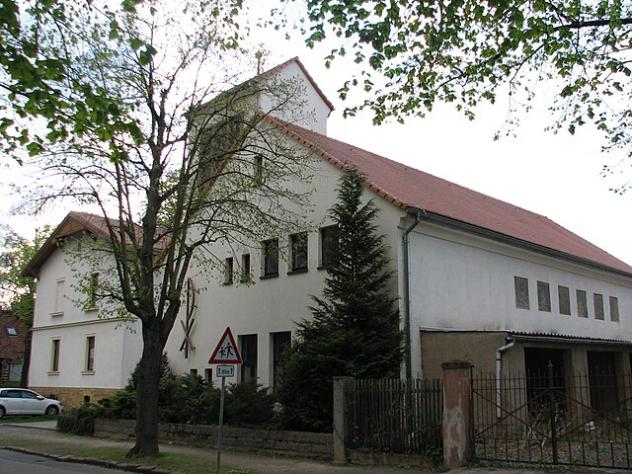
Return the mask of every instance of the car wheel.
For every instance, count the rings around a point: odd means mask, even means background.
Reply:
[[[45,414],[48,416],[55,416],[59,414],[59,408],[53,405],[46,408]]]
[[[4,418],[5,414],[6,416],[6,411],[4,407],[0,406],[0,419]]]

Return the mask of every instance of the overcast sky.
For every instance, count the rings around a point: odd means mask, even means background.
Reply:
[[[447,106],[440,107],[426,118],[411,120],[403,125],[391,123],[373,127],[369,114],[349,119],[341,118],[345,104],[338,99],[336,91],[352,71],[349,65],[335,65],[329,70],[325,68],[323,58],[333,46],[329,42],[311,51],[297,38],[286,41],[282,32],[255,31],[251,38],[254,44],[263,43],[269,54],[266,60],[266,68],[295,56],[299,57],[336,109],[329,118],[328,135],[489,195],[544,215],[632,265],[632,246],[629,239],[632,234],[632,191],[620,197],[609,189],[622,181],[621,177],[602,177],[600,172],[604,164],[616,162],[618,157],[600,153],[601,136],[591,129],[580,130],[574,137],[565,132],[555,135],[543,130],[552,120],[546,105],[553,92],[551,85],[544,84],[533,111],[523,119],[517,138],[505,138],[494,142],[493,135],[502,125],[507,113],[507,100],[500,100],[498,104],[479,109],[477,119],[472,123]],[[71,208],[62,207],[48,210],[40,216],[10,215],[9,211],[17,196],[6,186],[9,181],[28,182],[28,177],[6,173],[0,182],[0,223],[8,224],[24,235],[31,236],[35,227],[45,224],[56,225]]]

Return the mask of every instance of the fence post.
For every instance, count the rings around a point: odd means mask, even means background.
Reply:
[[[333,459],[334,463],[347,463],[347,458],[346,447],[347,423],[345,407],[345,395],[344,391],[345,387],[345,381],[351,380],[351,377],[345,377],[335,376],[333,379]]]
[[[472,421],[471,386],[471,372],[472,364],[465,361],[450,361],[442,364],[443,374],[443,451],[444,463],[449,470],[465,465],[471,455],[471,425]]]

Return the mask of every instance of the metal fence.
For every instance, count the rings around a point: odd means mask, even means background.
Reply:
[[[414,379],[410,380],[390,379],[369,380],[357,379],[349,379],[344,381],[344,404],[347,438],[345,444],[351,449],[383,453],[428,454],[440,452],[442,444],[442,414],[443,402],[441,381],[437,379]]]
[[[569,465],[632,469],[632,378],[629,373],[624,375],[605,372],[576,375],[557,374],[550,368],[540,373],[532,371],[526,375],[496,379],[494,375],[472,377],[473,440],[475,455],[479,460],[528,463]]]

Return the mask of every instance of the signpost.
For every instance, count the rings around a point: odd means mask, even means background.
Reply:
[[[223,335],[220,339],[209,360],[209,364],[218,364],[216,370],[216,375],[221,378],[220,406],[219,413],[218,439],[217,448],[217,474],[220,472],[223,435],[223,417],[224,411],[225,381],[226,377],[233,377],[235,372],[235,366],[232,364],[241,364],[242,360],[236,343],[229,327],[227,327]]]

